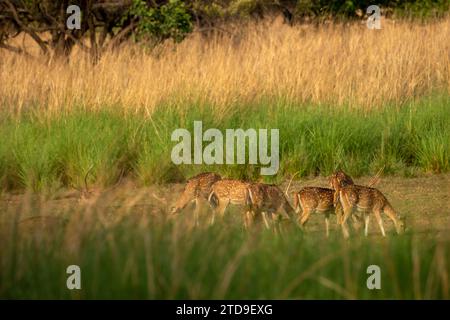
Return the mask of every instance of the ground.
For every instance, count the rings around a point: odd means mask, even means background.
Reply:
[[[80,199],[80,192],[73,190],[60,191],[54,194],[18,194],[4,193],[0,199],[0,210],[10,212],[21,212],[21,220],[38,215],[32,210],[23,210],[24,204],[28,202],[39,203],[40,207],[45,207],[46,215],[54,216],[63,215],[72,207],[91,203],[106,208],[112,209],[121,207],[123,202],[127,202],[130,214],[137,215],[149,214],[157,216],[169,216],[166,211],[182,192],[184,184],[173,184],[145,187],[136,187],[133,183],[128,182],[114,188],[99,190],[93,190],[89,199]],[[438,175],[426,175],[411,178],[397,177],[383,177],[376,186],[380,190],[384,193],[398,213],[406,218],[407,229],[419,233],[431,231],[444,231],[450,229],[450,174],[442,174]],[[327,179],[322,177],[315,178],[303,178],[292,183],[289,189],[290,194],[306,186],[315,186],[328,187]],[[324,225],[323,218],[316,215],[312,216],[306,227],[307,232],[322,231]],[[371,177],[356,178],[356,183],[364,185],[369,183]],[[370,223],[370,233],[380,234],[376,223]],[[390,220],[384,217],[387,230],[393,233],[393,225]],[[191,215],[192,206],[187,208],[180,214]],[[285,190],[288,180],[280,186]],[[229,212],[237,214],[237,207]],[[332,218],[332,228],[336,227]]]

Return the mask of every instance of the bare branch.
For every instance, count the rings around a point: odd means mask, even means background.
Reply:
[[[32,37],[39,46],[43,52],[44,54],[48,54],[48,49],[45,43],[37,34],[35,30],[29,27],[22,22],[15,7],[14,6],[10,1],[11,0],[2,0],[8,7],[15,21],[21,29]]]
[[[134,21],[133,20],[130,24],[115,35],[114,36],[109,42],[107,48],[107,49],[111,49],[113,48],[124,38],[136,27],[136,22]]]
[[[91,11],[92,5],[92,1],[88,1],[88,2],[85,15],[87,16],[87,20],[89,31],[90,42],[91,48],[91,55],[95,63],[96,59],[97,61],[98,53],[97,47],[96,32],[96,28],[94,22],[94,17]]]
[[[30,57],[34,57],[33,56],[21,48],[15,47],[7,44],[1,43],[0,44],[0,48],[5,49],[9,51],[13,52],[17,54],[23,54]]]
[[[127,0],[123,1],[124,0],[121,0],[113,2],[112,1],[93,4],[92,9],[95,10],[102,9],[112,11],[120,11],[127,8],[131,6],[132,2],[131,0]]]

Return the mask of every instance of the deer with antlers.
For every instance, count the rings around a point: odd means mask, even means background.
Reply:
[[[317,213],[324,214],[325,219],[326,235],[328,238],[329,234],[329,218],[331,214],[336,214],[336,218],[339,225],[341,219],[342,213],[341,207],[335,205],[335,192],[333,189],[318,187],[306,187],[293,194],[294,198],[293,207],[298,214],[301,210],[300,225],[304,226],[312,214]],[[343,173],[336,176],[336,183],[338,183],[342,186],[354,183],[351,177]],[[357,217],[353,217],[356,226],[357,221]]]
[[[349,235],[346,224],[347,219],[354,215],[355,211],[362,213],[364,220],[365,230],[364,232],[367,237],[368,233],[368,229],[371,215],[374,215],[378,223],[380,229],[383,236],[385,235],[381,213],[386,214],[393,222],[398,234],[402,233],[404,229],[404,221],[398,215],[382,192],[375,188],[367,186],[355,185],[354,183],[343,185],[339,182],[339,177],[346,173],[337,170],[330,178],[330,185],[335,189],[334,202],[335,205],[340,204],[343,210],[343,215],[340,223],[345,237],[348,239]],[[373,185],[374,181],[370,184]]]

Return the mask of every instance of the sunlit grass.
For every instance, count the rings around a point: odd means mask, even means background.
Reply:
[[[88,110],[105,110],[115,106],[128,111],[142,111],[148,118],[160,105],[171,104],[177,106],[181,114],[186,113],[193,104],[209,107],[221,117],[236,103],[240,105],[268,100],[275,105],[281,99],[294,103],[328,104],[338,107],[349,105],[356,108],[372,109],[391,103],[397,106],[418,97],[435,92],[446,93],[450,92],[450,71],[449,50],[450,18],[424,23],[383,20],[382,30],[369,30],[364,23],[289,26],[276,22],[267,22],[229,27],[231,35],[218,34],[207,40],[198,33],[194,33],[179,45],[166,44],[150,52],[129,42],[115,52],[106,52],[98,64],[93,67],[82,52],[75,50],[69,65],[55,60],[49,63],[0,51],[0,105],[12,113],[26,113],[32,108],[40,114],[58,114],[82,107]]]
[[[204,131],[208,128],[218,128],[224,132],[228,128],[258,129],[275,128],[280,129],[280,169],[277,176],[269,177],[273,182],[298,171],[298,177],[309,175],[328,175],[339,166],[354,176],[374,174],[383,167],[383,174],[412,175],[420,172],[425,173],[448,172],[450,152],[450,117],[448,96],[436,96],[403,106],[398,110],[389,106],[366,113],[353,109],[335,109],[324,106],[295,107],[290,105],[273,107],[269,104],[250,104],[244,107],[239,105],[217,120],[208,110],[192,104],[189,113],[180,116],[177,108],[169,105],[163,106],[149,118],[133,114],[122,115],[115,110],[94,112],[79,111],[60,115],[43,121],[34,116],[23,116],[19,119],[5,117],[0,128],[2,143],[0,147],[0,186],[4,189],[28,189],[39,190],[63,187],[83,187],[85,177],[89,170],[88,183],[100,186],[112,185],[123,176],[131,178],[141,185],[181,181],[201,171],[216,171],[226,176],[251,179],[259,178],[259,167],[249,165],[194,165],[173,165],[170,155],[172,148],[176,143],[170,140],[172,131],[177,128],[192,128],[195,120],[202,120]]]

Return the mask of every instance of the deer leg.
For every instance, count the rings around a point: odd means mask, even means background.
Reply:
[[[395,212],[392,208],[393,207],[387,206],[389,207],[385,207],[383,211],[393,222],[396,229],[397,234],[400,234],[402,230],[401,225],[397,216]]]
[[[282,217],[282,215],[278,212],[271,212],[270,214],[269,212],[271,223],[271,227],[274,233],[280,233],[281,235],[280,221]]]
[[[341,227],[343,234],[344,238],[347,238],[345,239],[349,238],[349,233],[348,228],[346,224],[347,223],[341,223]]]
[[[218,212],[221,219],[223,219],[225,212],[229,204],[229,201],[225,201],[227,202],[221,202],[218,207]]]
[[[306,223],[308,220],[311,213],[311,210],[308,208],[304,208],[303,211],[303,213],[300,220],[300,225],[303,227]]]
[[[385,236],[385,229],[384,231],[383,223],[380,210],[378,210],[378,209],[374,211],[374,214],[377,221],[380,229],[383,236],[384,238]]]
[[[215,211],[214,209],[211,215],[210,225],[213,225],[215,221]]]
[[[362,222],[363,222],[363,219],[359,216],[356,214],[352,214],[351,217],[352,221],[352,225],[355,230],[359,230],[360,227]]]
[[[226,201],[220,201],[220,199],[217,208],[216,207],[214,211],[213,209],[213,213],[210,225],[214,224],[215,219],[215,215],[218,214],[223,219],[224,214],[229,202],[230,201],[224,202]]]
[[[195,201],[194,218],[194,226],[196,226],[197,227],[199,223],[199,216],[200,206],[201,206],[199,198],[196,198]]]
[[[369,225],[370,219],[370,215],[366,213],[364,215],[365,233],[364,231],[366,238],[368,235]]]
[[[270,229],[270,226],[268,221],[267,214],[266,212],[261,212],[262,216],[266,229]]]
[[[347,225],[347,220],[352,214],[353,208],[349,207],[345,207],[344,210],[344,212],[341,223],[341,227],[343,234],[344,238],[349,238],[349,233]]]
[[[244,213],[244,226],[246,230],[249,230],[251,226],[252,222],[252,212],[249,210]]]
[[[337,207],[335,209],[336,218],[337,224],[340,224],[342,220],[343,214],[342,206],[338,203]]]

